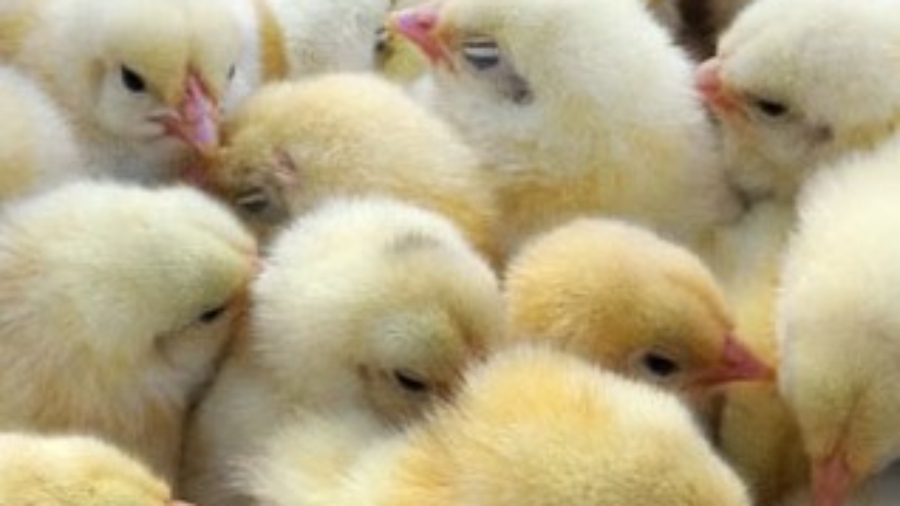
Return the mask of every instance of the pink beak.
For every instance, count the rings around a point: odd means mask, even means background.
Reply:
[[[391,30],[403,36],[416,45],[429,59],[434,66],[443,63],[450,66],[452,62],[446,49],[437,36],[435,32],[440,20],[440,13],[438,4],[424,4],[419,6],[402,10],[391,15],[388,25]]]
[[[728,92],[721,79],[721,61],[717,58],[710,58],[701,64],[697,69],[695,73],[695,87],[701,95],[708,106],[717,112],[724,113],[739,111],[739,103],[732,94]]]
[[[725,339],[720,359],[717,365],[700,376],[697,381],[702,386],[714,386],[737,381],[770,381],[775,379],[775,372],[773,368],[762,361],[730,333]]]
[[[180,501],[172,501],[170,504],[170,506],[195,506],[192,504]]]
[[[843,456],[838,453],[831,457],[814,463],[812,472],[813,506],[842,506],[848,499],[854,483],[853,475]]]
[[[191,73],[187,79],[184,98],[179,106],[176,114],[163,118],[163,122],[169,134],[177,137],[204,155],[210,155],[219,144],[218,132],[219,114],[216,106],[198,77]]]

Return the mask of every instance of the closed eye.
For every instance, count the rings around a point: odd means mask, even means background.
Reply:
[[[757,97],[751,100],[753,107],[765,116],[774,119],[784,117],[789,113],[789,109],[787,105],[781,102]]]
[[[498,66],[501,61],[501,52],[496,42],[486,39],[475,39],[464,42],[462,46],[462,56],[477,70],[486,70]]]
[[[264,212],[270,207],[270,200],[266,193],[260,189],[253,189],[238,195],[235,199],[235,204],[243,210],[251,214],[259,214]]]

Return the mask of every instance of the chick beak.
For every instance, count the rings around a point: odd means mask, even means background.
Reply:
[[[729,333],[725,339],[721,354],[717,364],[698,378],[697,383],[703,386],[715,386],[737,381],[770,381],[775,379],[775,372],[773,368],[762,361],[733,335]]]
[[[854,484],[853,474],[841,452],[832,456],[818,461],[813,464],[812,475],[813,499],[813,506],[841,506],[846,503]]]
[[[695,87],[700,94],[704,101],[710,108],[719,113],[727,113],[739,110],[739,102],[733,94],[728,91],[721,79],[721,61],[717,58],[710,58],[701,64],[697,69],[695,73]]]
[[[172,501],[170,504],[170,506],[195,506],[192,504],[180,501]]]
[[[184,97],[177,109],[177,113],[164,119],[167,132],[177,137],[195,149],[202,155],[207,156],[214,152],[219,143],[218,134],[219,113],[218,109],[199,78],[192,73],[187,78]]]
[[[388,29],[406,38],[417,46],[429,59],[432,64],[436,66],[442,63],[451,66],[452,62],[446,49],[436,33],[440,18],[439,6],[435,4],[425,4],[420,6],[397,11],[390,16],[388,23]]]

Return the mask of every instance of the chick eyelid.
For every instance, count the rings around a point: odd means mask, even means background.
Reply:
[[[235,204],[249,212],[256,213],[264,211],[269,206],[269,199],[265,192],[258,190],[252,190],[239,195],[235,199]]]
[[[496,66],[500,63],[501,55],[500,49],[494,41],[487,39],[481,39],[479,40],[472,40],[464,42],[462,46],[462,54],[477,70],[484,70]]]

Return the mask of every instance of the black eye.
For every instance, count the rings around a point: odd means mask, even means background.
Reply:
[[[146,84],[144,80],[140,75],[124,65],[121,68],[121,79],[124,86],[133,93],[141,93],[146,91]]]
[[[389,49],[389,44],[391,36],[389,31],[384,27],[380,27],[376,32],[376,45],[375,47],[376,53],[383,53]]]
[[[774,101],[763,99],[755,99],[753,103],[755,108],[759,110],[763,114],[769,117],[776,118],[786,115],[788,111],[788,107],[781,103]]]
[[[428,391],[429,389],[428,383],[419,378],[415,374],[402,370],[394,370],[393,375],[395,380],[401,387],[409,392],[416,393],[423,393]]]
[[[255,188],[238,195],[235,199],[235,204],[244,211],[251,214],[261,214],[268,210],[270,206],[270,200],[268,196],[262,189]]]
[[[653,352],[649,352],[642,357],[641,362],[643,366],[647,371],[656,376],[662,378],[667,378],[679,372],[681,367],[673,360],[660,354]]]
[[[499,48],[495,42],[491,40],[471,40],[463,43],[462,48],[462,53],[465,59],[477,70],[486,70],[498,66],[501,60],[501,54]]]
[[[227,304],[215,308],[204,312],[197,319],[198,322],[202,324],[209,324],[214,322],[219,319],[220,316],[224,314],[227,308]]]

